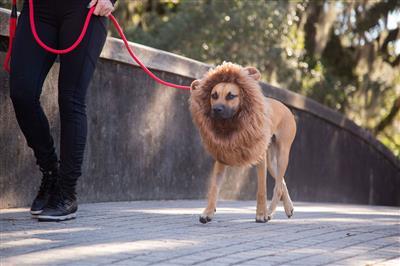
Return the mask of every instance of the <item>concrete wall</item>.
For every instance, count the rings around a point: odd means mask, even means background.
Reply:
[[[196,199],[205,197],[208,177],[212,164],[211,159],[202,148],[197,130],[193,125],[188,108],[189,93],[158,85],[131,61],[119,40],[108,38],[87,96],[89,133],[82,176],[79,183],[78,193],[80,202],[164,199]],[[285,90],[262,84],[265,95],[279,99],[289,106],[295,114],[298,124],[298,132],[293,146],[286,178],[292,198],[298,200],[389,205],[400,205],[400,162],[388,150],[368,133],[341,115],[309,99]],[[40,177],[32,152],[28,147],[18,127],[9,97],[8,74],[1,68],[0,78],[0,208],[29,205],[39,187]],[[139,57],[161,78],[178,83],[187,84],[207,71],[208,66],[196,61],[140,45],[132,44]],[[221,197],[227,199],[255,199],[256,175],[254,170],[233,168],[228,171],[228,177],[222,188]],[[57,82],[58,64],[55,64],[45,83],[41,100],[50,121],[51,129],[57,143],[59,139],[59,125],[57,101]],[[7,37],[4,10],[0,10],[0,62],[4,60]],[[273,181],[269,177],[268,188],[270,198],[272,194]]]

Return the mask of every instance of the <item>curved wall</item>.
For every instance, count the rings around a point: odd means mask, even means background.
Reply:
[[[211,170],[212,161],[202,148],[199,136],[188,111],[188,92],[168,88],[158,85],[131,61],[120,40],[109,38],[103,51],[87,96],[88,122],[88,140],[83,168],[84,173],[80,180],[78,191],[80,202],[114,201],[120,200],[181,199],[192,199],[205,198],[208,176]],[[368,133],[341,115],[309,99],[289,91],[262,84],[265,95],[281,100],[292,109],[297,119],[298,131],[292,150],[286,178],[292,198],[297,200],[390,205],[400,205],[400,163],[388,150]],[[8,92],[8,74],[0,69],[0,208],[29,205],[39,185],[40,177],[31,151],[27,146],[16,122]],[[159,77],[176,83],[189,84],[195,78],[202,76],[209,66],[199,62],[144,46],[131,44],[138,55]],[[220,195],[226,199],[255,199],[256,183],[255,171],[247,169],[230,169]],[[47,78],[41,100],[50,121],[52,133],[57,143],[59,139],[59,126],[57,100],[57,88],[58,64],[56,63]],[[0,10],[0,61],[3,62],[7,45],[6,10]],[[273,182],[269,177],[268,184],[269,197],[272,192]]]

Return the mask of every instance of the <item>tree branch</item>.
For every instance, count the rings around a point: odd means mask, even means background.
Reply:
[[[392,106],[391,110],[387,116],[381,120],[378,124],[374,129],[374,134],[376,135],[382,131],[389,125],[390,125],[399,111],[400,109],[400,96],[398,96],[395,100]]]
[[[396,40],[400,38],[400,30],[399,28],[395,28],[397,29],[390,30],[387,36],[381,46],[381,52],[387,52],[387,47],[389,43],[390,42]],[[380,36],[378,36],[377,39],[379,41]]]
[[[388,13],[396,8],[400,6],[400,2],[396,0],[389,0],[387,1],[377,2],[363,14],[362,18],[358,19],[356,23],[356,31],[361,32],[367,31],[377,25],[382,17],[387,17]]]

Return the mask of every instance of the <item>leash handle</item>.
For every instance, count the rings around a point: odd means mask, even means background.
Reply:
[[[85,35],[91,18],[94,12],[95,6],[91,7],[88,13],[81,33],[76,41],[69,47],[65,49],[55,49],[48,46],[43,42],[41,40],[37,33],[34,18],[34,13],[33,0],[29,0],[29,14],[31,30],[34,37],[36,41],[42,48],[51,53],[56,54],[65,54],[70,52],[76,48],[80,43]],[[119,34],[125,45],[125,46],[133,60],[153,79],[157,82],[163,85],[174,88],[184,90],[190,90],[190,86],[179,85],[165,81],[159,78],[146,67],[138,58],[134,53],[130,47],[127,39],[123,31],[118,22],[112,14],[109,17]]]

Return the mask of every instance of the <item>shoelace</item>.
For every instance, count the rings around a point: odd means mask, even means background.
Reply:
[[[48,201],[48,207],[53,208],[65,208],[64,203],[68,202],[73,201],[74,193],[75,192],[69,192],[66,190],[68,189],[63,186],[62,181],[60,178],[56,178],[54,182],[52,190],[50,192],[50,197]]]
[[[48,191],[49,191],[53,182],[52,182],[55,177],[55,170],[51,170],[47,171],[42,169],[39,169],[42,171],[43,175],[42,174],[42,179],[38,194],[41,195],[42,195]]]
[[[64,194],[59,178],[56,178],[54,182],[53,187],[50,192],[50,197],[48,203],[48,207],[55,208],[64,200]]]

